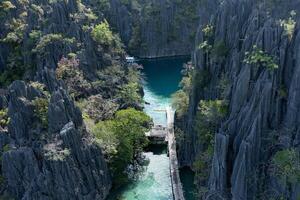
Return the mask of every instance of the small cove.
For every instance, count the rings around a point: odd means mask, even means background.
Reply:
[[[183,64],[190,60],[188,57],[174,57],[172,58],[168,58],[145,60],[140,61],[139,64],[143,65],[144,83],[143,81],[144,93],[144,101],[146,102],[144,110],[147,114],[153,118],[154,124],[166,125],[166,118],[165,113],[160,111],[171,105],[171,95],[178,90],[179,83],[182,77],[181,72]],[[144,155],[148,161],[148,163],[137,180],[113,193],[117,193],[110,199],[133,200],[172,200],[172,191],[169,167],[169,160],[166,146],[161,146],[153,145],[145,150]],[[193,174],[185,170],[181,172],[181,174],[187,184],[183,184],[184,190],[192,191],[193,181],[190,185],[188,179],[193,179]],[[193,200],[192,195],[188,192],[187,193],[186,200]]]

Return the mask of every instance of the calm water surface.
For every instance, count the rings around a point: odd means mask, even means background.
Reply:
[[[161,111],[171,104],[171,95],[178,89],[178,85],[181,79],[181,72],[183,64],[190,60],[187,58],[170,58],[166,59],[147,60],[139,62],[144,66],[143,72],[145,76],[144,89],[145,94],[144,99],[148,104],[145,104],[145,112],[152,117],[155,124],[166,125],[166,120],[165,113]],[[150,148],[144,154],[149,161],[149,163],[145,168],[141,176],[134,182],[122,189],[114,199],[129,200],[172,200],[172,192],[169,168],[169,159],[167,155],[166,147],[163,148],[155,146]],[[185,180],[190,178],[189,174],[183,173]],[[186,200],[192,200],[191,198]]]

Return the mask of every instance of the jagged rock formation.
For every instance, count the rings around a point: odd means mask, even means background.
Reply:
[[[110,22],[120,34],[121,38],[128,47],[130,53],[140,57],[153,58],[158,57],[182,55],[189,55],[192,50],[198,21],[198,10],[200,1],[191,0],[185,1],[152,0],[151,1],[139,0],[122,1],[118,0],[110,0],[109,8],[106,15]]]
[[[185,130],[186,138],[180,146],[181,165],[192,165],[197,155],[201,150],[201,145],[193,129],[199,100],[219,99],[223,98],[219,86],[221,77],[225,76],[229,81],[225,98],[229,105],[229,113],[215,134],[214,151],[212,159],[209,179],[203,184],[209,189],[203,197],[205,199],[232,199],[236,200],[257,199],[286,199],[295,200],[299,198],[300,192],[299,182],[288,183],[287,179],[282,181],[273,173],[274,169],[272,162],[274,154],[281,150],[294,148],[299,153],[299,105],[300,101],[299,90],[299,48],[300,44],[299,23],[290,31],[280,20],[287,20],[290,16],[291,11],[295,10],[297,14],[293,21],[298,22],[300,10],[299,1],[267,1],[245,0],[226,0],[219,4],[218,9],[211,9],[213,5],[218,5],[218,1],[208,1],[200,16],[201,21],[198,31],[196,42],[197,47],[193,55],[194,64],[198,71],[207,71],[210,78],[200,90],[195,84],[190,97],[189,112],[179,125]],[[269,69],[258,62],[250,64],[246,62],[247,56],[246,52],[252,52],[255,45],[267,55],[271,55],[278,65],[278,69]],[[212,51],[205,49],[203,43],[207,38],[204,28],[209,24],[214,28],[211,41],[206,41],[211,45]],[[214,50],[221,41],[226,50],[226,55],[222,59]]]
[[[8,130],[0,128],[1,173],[0,194],[6,193],[16,199],[105,199],[109,192],[112,182],[108,168],[100,147],[94,143],[94,138],[86,129],[82,119],[82,114],[72,101],[76,98],[87,98],[91,96],[101,94],[104,102],[113,97],[121,86],[127,83],[124,60],[124,51],[112,45],[107,46],[97,43],[90,34],[94,26],[104,20],[100,14],[97,18],[89,7],[77,0],[61,1],[18,1],[12,0],[1,2],[0,13],[1,22],[0,35],[1,39],[0,46],[0,86],[7,89],[1,90],[0,105],[1,111],[8,107],[8,115],[10,119]],[[67,64],[71,63],[74,70],[80,79],[70,83],[62,79],[58,80],[55,71],[59,66],[59,62],[68,58]],[[69,95],[69,88],[75,88],[76,95],[71,99]],[[116,74],[106,74],[111,72],[101,72],[113,66]],[[16,81],[8,87],[11,82],[17,79],[22,79],[27,82]]]
[[[9,115],[11,120],[8,131],[8,139],[0,141],[9,145],[9,149],[4,152],[2,156],[2,168],[3,174],[7,182],[7,190],[17,199],[105,199],[111,186],[111,181],[107,166],[103,158],[100,147],[93,143],[93,138],[86,131],[82,121],[80,110],[74,106],[74,104],[66,93],[61,87],[52,92],[49,104],[47,108],[48,128],[43,127],[37,118],[34,101],[37,98],[44,98],[42,92],[31,86],[26,85],[23,81],[15,81],[9,88]]]
[[[47,106],[47,118],[48,128],[44,128],[37,116],[34,100],[38,98],[49,98],[41,91],[20,81],[14,82],[9,88],[9,113],[10,121],[8,131],[0,131],[0,144],[2,159],[2,172],[4,180],[4,187],[8,193],[18,199],[105,199],[109,192],[111,185],[111,180],[107,165],[101,152],[100,147],[95,144],[92,136],[86,131],[82,121],[81,112],[74,104],[58,81],[56,81],[53,71],[45,69],[40,80],[44,81],[51,95],[50,102]]]

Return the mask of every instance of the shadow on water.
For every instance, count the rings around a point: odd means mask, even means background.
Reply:
[[[144,150],[147,152],[151,152],[155,155],[158,155],[167,154],[167,144],[151,144]]]
[[[186,200],[196,200],[196,187],[194,183],[194,180],[195,174],[189,167],[185,167],[180,169],[180,178],[183,186],[184,194]]]
[[[143,65],[144,69],[142,70],[146,77],[146,85],[153,94],[166,98],[168,98],[175,92],[179,89],[178,85],[182,77],[181,72],[183,64],[189,61],[191,57],[175,57],[173,58],[167,58],[143,60],[139,61],[139,64]]]

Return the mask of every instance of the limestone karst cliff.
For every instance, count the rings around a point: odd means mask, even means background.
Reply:
[[[132,54],[140,57],[149,58],[182,55],[189,55],[193,48],[195,35],[197,28],[199,17],[198,9],[200,5],[201,1],[195,0],[189,0],[185,1],[181,0],[172,1],[164,0],[153,0],[149,1],[141,0],[131,0],[126,2],[118,0],[110,0],[109,3],[108,10],[105,15],[112,25],[118,32],[124,42],[127,46],[128,51]]]
[[[83,121],[82,113],[77,105],[88,98],[90,103],[95,99],[109,110],[103,114],[100,106],[92,104],[80,109],[86,109],[88,113],[92,106],[95,118],[100,119],[110,118],[118,108],[138,105],[133,102],[124,102],[122,97],[115,97],[120,88],[128,83],[128,71],[133,72],[128,69],[124,60],[125,54],[121,41],[116,35],[109,30],[109,26],[101,15],[96,16],[90,8],[79,1],[74,0],[64,1],[12,1],[0,1],[0,16],[1,20],[0,37],[0,78],[1,92],[0,104],[1,184],[1,198],[7,198],[11,197],[17,199],[106,199],[112,184],[111,172],[108,168],[107,161],[102,152],[102,146],[97,143],[94,136]],[[108,40],[103,41],[99,39],[99,29],[103,31]],[[111,99],[117,99],[113,103]]]
[[[285,199],[296,200],[300,197],[299,176],[299,107],[300,98],[298,89],[299,85],[299,21],[300,6],[298,1],[276,1],[234,0],[219,1],[207,1],[200,13],[201,20],[196,38],[196,48],[192,56],[195,70],[189,97],[189,105],[186,115],[177,118],[177,125],[186,132],[183,142],[179,144],[181,164],[203,169],[206,165],[208,175],[199,172],[197,178],[198,189],[202,199],[232,199],[236,200],[257,199]],[[217,113],[222,111],[226,113],[216,127],[208,127],[207,131],[197,131],[197,127],[205,127],[201,120],[207,120],[201,116],[211,117],[210,123],[215,126],[216,119],[209,116],[205,112],[212,112]],[[218,111],[220,102],[224,103],[227,109]],[[213,139],[206,139],[212,133]],[[210,111],[211,107],[218,110]]]
[[[106,199],[113,182],[112,174],[108,164],[109,157],[103,149],[104,144],[96,140],[89,126],[103,120],[111,120],[118,110],[129,108],[142,109],[139,66],[126,64],[125,51],[136,56],[149,58],[192,54],[192,64],[187,65],[184,72],[183,88],[179,97],[185,101],[177,112],[178,149],[181,166],[190,166],[196,173],[196,179],[198,198],[210,200],[226,199],[241,200],[299,200],[300,192],[299,130],[300,108],[300,36],[299,27],[300,4],[298,0],[134,0],[127,1],[120,0],[6,0],[0,2],[0,140],[1,163],[0,193],[18,199]]]

